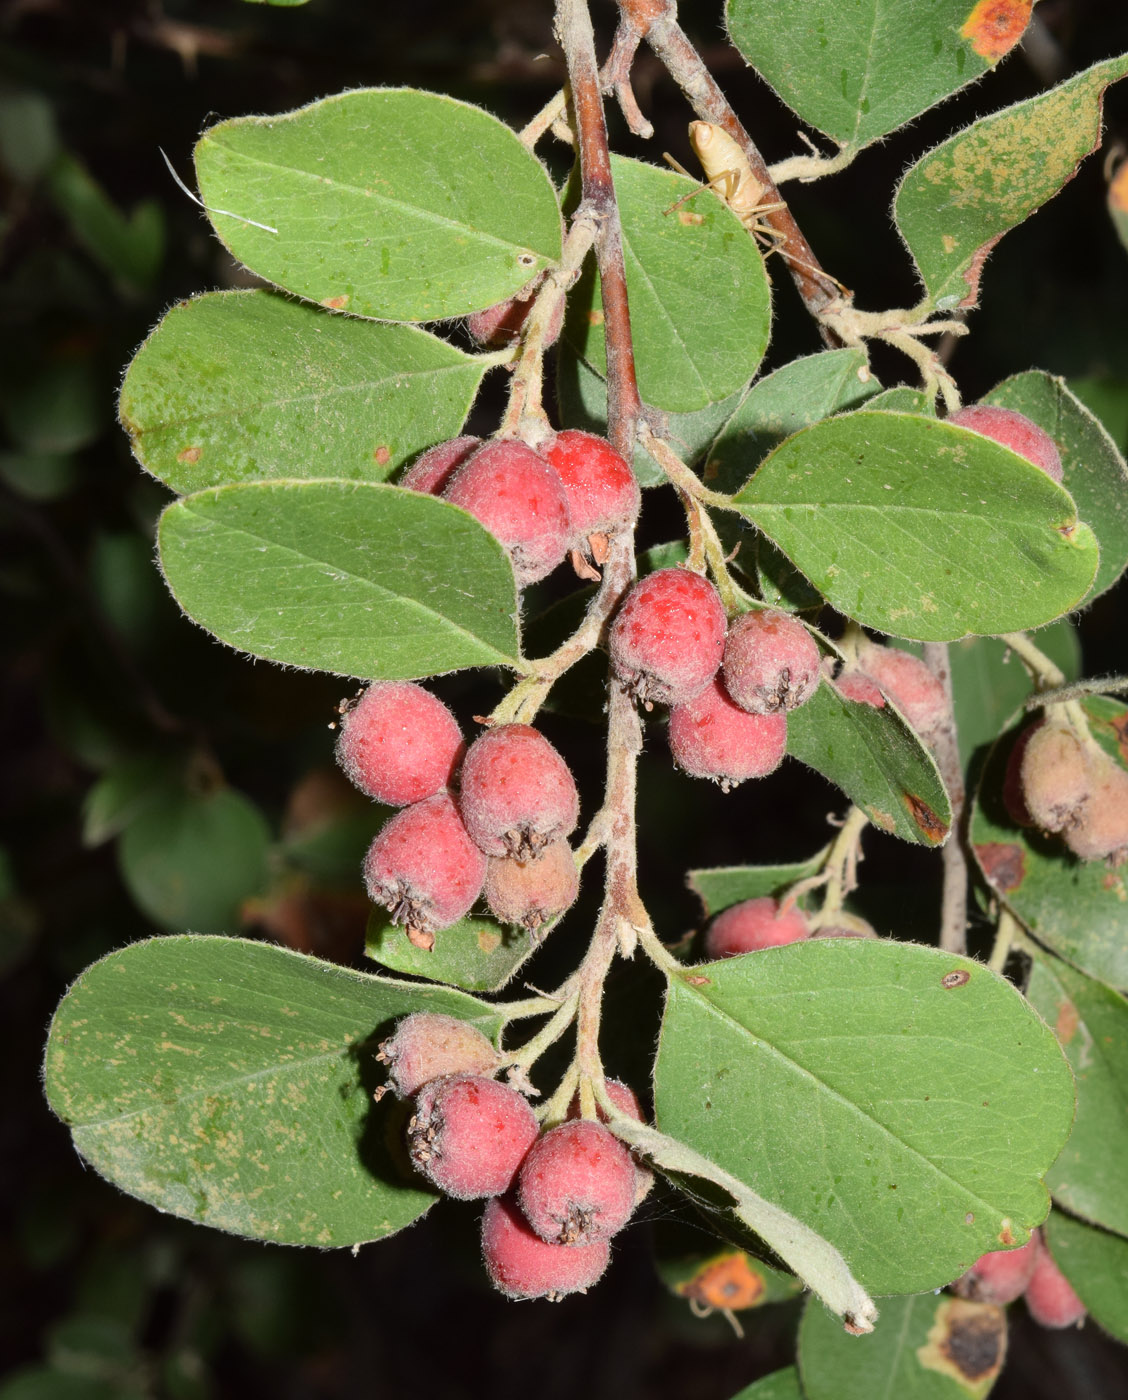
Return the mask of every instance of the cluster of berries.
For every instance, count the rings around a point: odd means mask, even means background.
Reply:
[[[1086,1315],[1087,1309],[1056,1264],[1040,1231],[1035,1230],[1027,1244],[1016,1249],[997,1251],[983,1255],[951,1288],[960,1296],[979,1302],[1005,1305],[1022,1296],[1033,1319],[1046,1328],[1063,1328],[1079,1324]]]
[[[519,1091],[493,1078],[501,1063],[489,1040],[468,1023],[434,1013],[416,1013],[403,1020],[379,1052],[397,1096],[415,1100],[406,1135],[414,1167],[444,1194],[461,1200],[486,1199],[481,1241],[487,1271],[496,1288],[513,1298],[558,1298],[587,1288],[601,1278],[609,1259],[611,1238],[624,1226],[650,1185],[650,1176],[603,1123],[580,1118],[574,1102],[568,1120],[542,1133],[532,1109]],[[608,1080],[607,1089],[619,1112],[643,1121],[637,1098],[627,1086]]]
[[[385,805],[403,808],[383,826],[366,855],[364,871],[370,899],[389,910],[417,947],[432,949],[435,933],[464,917],[484,890],[489,909],[500,920],[533,931],[568,908],[577,896],[578,874],[567,838],[578,821],[578,794],[572,774],[558,751],[535,728],[514,724],[488,729],[467,748],[455,717],[435,696],[414,682],[375,682],[342,714],[336,758],[357,787]]]
[[[594,566],[606,561],[610,538],[633,525],[641,506],[641,491],[630,465],[603,439],[578,430],[566,430],[541,443],[537,451],[518,439],[498,438],[483,442],[478,437],[464,436],[433,446],[416,461],[399,482],[404,488],[441,496],[468,511],[499,540],[509,556],[520,588],[544,578],[569,556],[581,577],[599,578]]]
[[[1083,737],[1066,721],[1036,721],[1021,732],[1010,753],[1003,787],[1004,801],[1010,815],[1019,824],[1059,835],[1069,850],[1085,861],[1107,860],[1114,868],[1128,858],[1128,772],[1087,737]]]
[[[786,748],[787,712],[808,701],[819,681],[821,656],[816,643],[801,621],[778,609],[745,612],[729,626],[719,594],[709,580],[685,568],[665,568],[642,579],[627,594],[610,628],[608,641],[613,671],[624,688],[648,710],[656,703],[670,705],[669,744],[676,763],[689,774],[717,781],[726,789],[747,779],[765,776],[779,766]]]
[[[827,923],[812,929],[804,913],[795,903],[783,904],[767,895],[742,901],[724,910],[714,919],[705,936],[704,953],[708,959],[720,959],[813,938],[821,939],[850,937],[877,938],[876,932],[866,921],[840,910],[832,923]]]

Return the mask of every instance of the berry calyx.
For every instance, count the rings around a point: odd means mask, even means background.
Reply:
[[[387,1065],[390,1086],[399,1098],[409,1098],[427,1083],[441,1076],[460,1073],[487,1076],[497,1068],[499,1057],[489,1039],[469,1022],[439,1013],[419,1012],[410,1014],[397,1024],[394,1034],[380,1045],[377,1058]]]
[[[469,511],[497,538],[509,554],[519,588],[543,578],[562,562],[567,552],[570,528],[566,494],[558,476],[539,454],[520,441],[499,438],[482,445],[459,467],[443,491],[443,497]]]
[[[868,644],[861,649],[858,660],[861,671],[878,685],[900,710],[910,725],[926,742],[934,736],[947,719],[949,711],[948,699],[943,685],[922,660],[911,653],[890,647]]]
[[[336,749],[337,760],[352,782],[363,792],[388,806],[402,806],[424,800],[451,784],[465,748],[459,725],[445,705],[427,690],[411,681],[371,683],[355,705],[343,712]]]
[[[807,922],[801,910],[794,904],[783,910],[772,897],[758,897],[743,901],[721,912],[714,920],[705,937],[704,950],[707,957],[713,959],[729,957],[804,940],[811,937]]]
[[[1039,1249],[1038,1233],[1034,1232],[1027,1244],[1015,1249],[989,1252],[980,1257],[972,1267],[950,1287],[960,1296],[973,1301],[1002,1305],[1006,1305],[1021,1296],[1029,1283],[1035,1267]]]
[[[456,471],[481,444],[481,438],[465,435],[437,444],[423,453],[404,474],[398,483],[401,487],[423,493],[437,495],[441,493]]]
[[[624,687],[648,709],[656,702],[674,705],[690,700],[708,685],[722,661],[726,627],[724,608],[715,588],[707,579],[687,569],[669,568],[657,571],[638,582],[628,592],[611,626],[608,641],[613,670]]]
[[[678,766],[692,776],[710,779],[719,783],[725,791],[748,779],[767,776],[779,766],[785,754],[787,738],[787,715],[783,710],[770,714],[752,714],[736,705],[718,679],[714,679],[694,698],[671,708],[668,735],[670,750]]]
[[[1058,446],[1047,433],[1023,414],[1013,410],[978,403],[961,409],[946,420],[950,423],[961,426],[1004,445],[1036,466],[1057,483],[1062,483],[1063,469]]]
[[[411,943],[426,950],[434,946],[434,933],[460,920],[469,910],[481,891],[485,875],[485,858],[469,836],[451,796],[444,792],[402,809],[386,823],[370,846],[363,869],[370,899],[392,912],[393,922],[404,925]]]
[[[564,839],[548,842],[539,853],[524,860],[508,857],[489,857],[484,887],[485,898],[492,914],[501,922],[519,925],[533,932],[571,907],[578,893],[579,877],[572,851]]]
[[[517,1176],[517,1194],[521,1210],[530,1227],[547,1242],[571,1246],[609,1239],[624,1226],[635,1206],[636,1167],[627,1149],[603,1124],[589,1120],[567,1120],[540,1136],[528,1152]]]
[[[529,1227],[512,1197],[488,1200],[483,1217],[482,1228],[483,1256],[488,1275],[496,1288],[512,1299],[544,1298],[555,1301],[569,1294],[584,1291],[598,1281],[605,1271],[611,1256],[607,1240],[569,1246],[547,1243]]]
[[[583,431],[569,429],[561,432],[541,447],[541,453],[559,477],[567,496],[572,532],[568,546],[597,565],[606,562],[608,539],[633,525],[641,509],[641,491],[636,477],[627,461],[604,439]]]
[[[1094,799],[1094,785],[1089,756],[1078,734],[1067,725],[1043,724],[1034,728],[1022,748],[1019,765],[1022,801],[1033,824],[1048,832],[1061,833],[1075,828]]]
[[[476,1199],[500,1194],[508,1190],[524,1158],[538,1136],[539,1127],[531,1107],[516,1089],[495,1080],[472,1074],[452,1074],[430,1081],[419,1091],[407,1133],[410,1156],[415,1167],[445,1194],[460,1199]]]
[[[766,609],[745,613],[730,626],[725,644],[722,667],[725,689],[733,701],[744,710],[756,714],[769,714],[797,708],[810,698],[819,682],[821,655],[813,638],[800,621],[782,610]]]
[[[576,784],[564,759],[545,737],[529,725],[510,724],[487,730],[469,746],[463,764],[461,780],[461,809],[466,828],[476,845],[487,855],[529,859],[550,842],[564,838],[575,828],[580,810]]]
[[[1053,1259],[1045,1241],[1041,1238],[1031,1277],[1023,1296],[1031,1317],[1043,1327],[1058,1329],[1079,1324],[1087,1314],[1087,1309]]]

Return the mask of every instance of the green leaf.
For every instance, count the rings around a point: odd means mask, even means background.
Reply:
[[[260,810],[245,796],[227,787],[202,795],[182,791],[159,795],[124,831],[117,850],[122,877],[136,904],[162,928],[219,934],[239,924],[242,901],[261,891],[266,881],[270,831]]]
[[[1084,602],[1090,602],[1113,585],[1128,565],[1128,466],[1113,440],[1093,413],[1073,394],[1062,379],[1034,369],[1005,380],[983,397],[982,402],[1018,411],[1044,429],[1058,445],[1063,464],[1063,485],[1072,494],[1081,518],[1091,523],[1101,549],[1097,576]]]
[[[801,943],[695,967],[671,981],[655,1072],[657,1124],[793,1215],[839,1249],[861,1284],[877,1295],[942,1287],[1006,1237],[1020,1243],[1045,1214],[1049,1200],[1041,1179],[1067,1138],[1073,1114],[1073,1081],[1055,1038],[1011,985],[979,963],[904,942],[845,939]]]
[[[1054,88],[980,120],[930,151],[907,172],[897,190],[893,212],[898,229],[914,259],[931,303],[942,309],[978,305],[981,266],[999,239],[1049,200],[1072,178],[1083,159],[1100,145],[1102,95],[1106,87],[1128,73],[1128,55],[1097,64]]]
[[[770,1374],[740,1391],[732,1400],[805,1400],[800,1388],[798,1372],[795,1367],[789,1367]]]
[[[160,518],[159,541],[161,561],[169,586],[185,611],[224,642],[260,657],[349,676],[379,679],[415,678],[471,666],[514,665],[518,647],[512,568],[499,542],[464,510],[436,498],[390,486],[352,482],[253,482],[201,492],[171,505]]]
[[[402,325],[376,324],[331,314],[262,290],[206,294],[172,308],[137,353],[125,378],[118,414],[141,464],[179,493],[242,481],[281,477],[382,481],[409,458],[434,443],[459,434],[488,363],[426,332]]]
[[[1008,449],[964,429],[916,415],[863,410],[820,422],[793,435],[774,450],[733,500],[734,507],[763,530],[836,608],[847,616],[882,631],[919,640],[953,640],[969,633],[992,634],[1041,626],[1066,612],[1084,597],[1097,567],[1097,545],[1090,528],[1079,522],[1069,496],[1038,469]]]
[[[625,158],[611,157],[622,222],[627,285],[639,391],[646,404],[676,413],[690,413],[727,398],[750,381],[766,351],[771,321],[770,288],[758,245],[727,206],[710,190],[699,192],[674,211],[670,206],[701,187],[683,175]],[[606,356],[598,275],[590,265],[569,297],[565,336],[574,351],[605,378]]]
[[[398,1106],[373,1107],[372,1092],[385,1078],[374,1053],[397,1017],[424,1009],[461,1017],[496,1038],[501,1022],[492,1009],[462,993],[384,980],[266,945],[234,939],[172,936],[128,946],[89,968],[68,991],[53,1020],[46,1050],[45,1081],[48,1100],[90,1165],[125,1191],[172,1214],[241,1235],[281,1243],[341,1247],[385,1237],[417,1219],[435,1199],[396,1153]]]
[[[539,941],[524,931],[505,927],[490,919],[469,917],[436,934],[434,949],[430,952],[422,951],[409,942],[402,928],[394,926],[383,910],[374,909],[369,918],[365,950],[368,957],[391,970],[476,992],[495,992],[505,986],[539,946]]]
[[[806,861],[786,865],[766,866],[723,867],[689,870],[686,877],[687,884],[701,900],[706,916],[710,917],[739,902],[749,899],[766,896],[775,896],[785,891],[797,882],[818,872],[822,862],[816,857]]]
[[[876,1396],[895,1397],[899,1400],[980,1400],[989,1393],[1002,1368],[1008,1338],[1005,1308],[944,1295],[926,1295],[883,1299],[879,1323],[872,1334],[855,1339],[814,1299],[806,1306],[800,1328],[798,1357],[804,1400],[872,1400]]]
[[[860,148],[894,130],[986,72],[1019,41],[1029,18],[1029,3],[1011,0],[1005,25],[993,27],[979,19],[986,4],[973,5],[971,0],[930,0],[924,12],[919,0],[856,0],[848,6],[837,0],[726,0],[729,35],[745,57],[802,120],[846,146]]]
[[[139,288],[149,287],[159,270],[165,247],[164,211],[156,201],[148,200],[139,204],[128,217],[123,214],[84,166],[70,154],[63,154],[55,162],[49,174],[48,183],[52,201],[68,221],[76,238],[109,274]]]
[[[925,392],[900,385],[881,391],[868,401],[867,407],[872,410],[882,409],[891,411],[920,414],[935,417],[935,403]]]
[[[1094,1320],[1120,1342],[1128,1343],[1128,1289],[1124,1286],[1128,1275],[1128,1240],[1082,1223],[1055,1209],[1047,1221],[1045,1230],[1054,1259],[1088,1309]]]
[[[234,256],[265,279],[307,299],[357,315],[407,321],[437,320],[484,309],[513,295],[561,254],[561,218],[549,174],[509,128],[480,108],[441,95],[408,89],[371,89],[346,92],[278,116],[238,118],[209,128],[195,147],[200,192],[216,231]]]
[[[1128,1236],[1128,1197],[1122,1168],[1128,1157],[1128,1002],[1119,993],[1047,953],[1036,951],[1026,996],[1054,1030],[1074,1073],[1077,1089],[1077,1113],[1071,1137],[1046,1179],[1056,1201],[1090,1222]]]
[[[169,789],[177,784],[183,764],[162,755],[145,754],[128,758],[114,765],[89,788],[83,803],[82,841],[85,846],[95,847],[119,834],[142,815],[154,802],[169,795]]]
[[[1128,892],[1123,869],[1111,872],[1103,861],[1083,862],[1071,856],[1059,839],[1021,827],[1011,818],[1002,800],[1003,783],[1010,752],[1020,730],[1016,727],[1000,738],[986,763],[972,807],[969,834],[974,854],[992,890],[1039,941],[1088,974],[1114,986],[1128,986]],[[1082,701],[1094,734],[1109,752],[1115,753],[1117,737],[1124,727],[1128,706],[1102,697],[1089,697]]]

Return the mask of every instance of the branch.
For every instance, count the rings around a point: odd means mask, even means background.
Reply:
[[[943,882],[939,947],[946,951],[962,954],[966,953],[968,865],[963,843],[963,824],[965,793],[953,704],[949,653],[947,643],[924,643],[923,657],[928,668],[942,685],[947,699],[946,721],[933,737],[932,746],[942,780],[948,792],[952,814],[952,825],[949,838],[942,850]]]

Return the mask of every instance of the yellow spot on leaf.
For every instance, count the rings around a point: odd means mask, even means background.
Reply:
[[[1019,42],[1029,21],[1034,0],[978,0],[960,31],[961,37],[969,41],[974,52],[991,64],[996,63]]]
[[[348,294],[342,294],[334,297],[323,299],[320,303],[328,309],[338,310],[342,310],[348,305],[350,298]]]
[[[501,934],[487,926],[483,926],[478,933],[478,942],[480,950],[487,955],[493,953],[501,942]]]
[[[203,449],[199,446],[193,445],[184,449],[177,454],[177,460],[182,463],[192,464],[196,462],[201,458]]]
[[[677,215],[679,223],[683,225],[701,225],[704,221],[704,216],[694,212],[686,210],[680,210]]]

